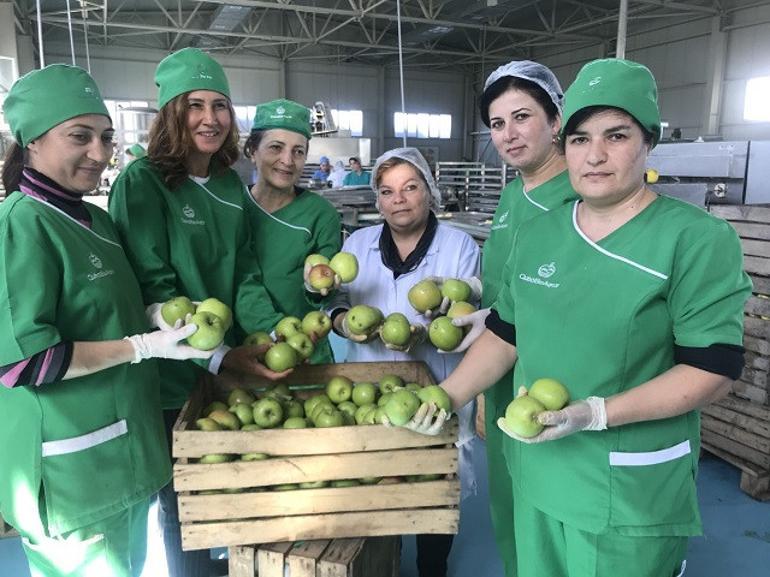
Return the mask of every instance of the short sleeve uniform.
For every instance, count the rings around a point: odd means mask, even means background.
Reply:
[[[360,174],[352,171],[345,175],[343,182],[343,186],[357,186],[370,185],[371,175],[368,171],[364,171]]]
[[[577,201],[521,225],[504,274],[504,283],[495,306],[501,318],[516,327],[518,357],[513,386],[528,385],[540,377],[553,377],[564,383],[575,400],[593,395],[607,397],[640,385],[675,366],[674,346],[705,347],[714,344],[742,345],[743,307],[752,289],[743,269],[740,243],[733,228],[692,205],[661,196],[636,217],[600,241],[593,242],[577,227]],[[699,413],[694,411],[668,419],[631,424],[599,432],[581,432],[550,443],[528,445],[505,438],[505,450],[516,494],[550,516],[584,531],[641,536],[691,536],[701,530],[694,483],[699,449]]]

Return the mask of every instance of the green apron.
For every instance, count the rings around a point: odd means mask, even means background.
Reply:
[[[341,227],[339,215],[331,203],[316,193],[297,188],[297,197],[289,204],[272,213],[268,213],[260,207],[251,195],[247,192],[246,206],[255,248],[263,276],[264,285],[272,300],[274,308],[285,316],[295,316],[301,319],[310,311],[322,309],[326,299],[310,300],[303,283],[304,260],[310,254],[321,254],[329,258],[341,250]],[[328,339],[317,342],[311,361],[314,364],[334,362]]]
[[[121,172],[113,185],[109,199],[109,211],[118,229],[124,247],[141,286],[144,304],[163,302],[175,296],[183,295],[197,301],[213,296],[232,308],[236,324],[226,337],[226,343],[232,346],[241,343],[245,335],[256,330],[271,330],[281,317],[273,308],[262,283],[261,274],[253,249],[243,207],[243,186],[234,170],[228,169],[213,175],[203,183],[189,178],[176,190],[169,190],[148,157],[133,162]],[[164,409],[178,409],[185,403],[206,363],[161,361],[161,401]]]
[[[522,223],[577,198],[570,184],[568,175],[566,171],[524,194],[522,180],[518,178],[507,185],[502,192],[493,220],[489,237],[483,245],[482,276],[483,286],[482,307],[490,307],[495,301],[503,281],[502,272],[512,247],[515,232]],[[503,435],[496,425],[497,419],[504,415],[506,408],[513,398],[512,370],[485,392],[485,420],[490,502],[490,511],[499,553],[503,559],[506,577],[513,577],[516,573],[516,560],[513,527],[513,507],[510,478],[503,455]]]
[[[0,483],[0,508],[3,516],[24,535],[57,535],[98,521],[123,510],[152,495],[170,479],[171,472],[165,446],[158,391],[158,370],[154,360],[137,364],[124,364],[89,375],[43,385],[0,390],[0,462],[4,465]],[[15,191],[0,206],[0,302],[6,303],[0,311],[0,365],[18,362],[63,341],[105,341],[148,331],[139,288],[107,213],[86,204],[94,222],[91,231],[50,205]]]
[[[521,226],[504,273],[505,284],[495,306],[503,320],[516,326],[518,355],[513,386],[528,385],[540,377],[554,377],[566,385],[574,400],[594,396],[608,397],[629,390],[674,367],[674,346],[705,347],[718,343],[741,345],[743,334],[743,308],[752,286],[742,269],[741,245],[733,228],[696,207],[668,197],[659,197],[639,215],[597,243],[590,241],[577,226],[577,201]],[[701,532],[695,484],[699,446],[699,412],[693,411],[673,418],[629,424],[599,432],[582,432],[548,443],[527,445],[505,437],[504,446],[517,496],[564,524],[595,534],[612,533],[628,536],[692,536]]]

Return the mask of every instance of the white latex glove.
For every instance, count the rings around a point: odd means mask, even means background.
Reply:
[[[558,411],[544,411],[537,416],[538,421],[546,426],[541,433],[533,437],[527,438],[520,437],[508,429],[504,418],[498,419],[497,423],[499,428],[506,434],[515,439],[528,444],[538,443],[558,439],[582,431],[599,431],[607,429],[607,419],[605,405],[605,399],[600,397],[589,397],[584,400],[577,401]]]
[[[134,347],[135,355],[133,363],[138,363],[145,359],[156,358],[180,360],[195,359],[208,359],[214,354],[214,350],[208,351],[202,351],[185,344],[179,344],[197,331],[197,326],[193,324],[188,324],[183,327],[166,331],[157,331],[125,337]]]
[[[351,341],[360,344],[367,343],[377,338],[378,339],[380,326],[374,327],[370,333],[361,335],[352,333],[349,328],[347,322],[347,311],[343,315],[340,325],[340,331],[342,336]]]
[[[323,296],[327,296],[331,292],[336,291],[340,287],[341,283],[341,278],[336,273],[334,276],[334,283],[333,287],[326,289],[321,289],[319,290],[312,287],[309,283],[309,273],[312,268],[312,266],[306,263],[303,270],[303,277],[304,287],[306,291],[312,293],[316,294],[320,294]]]
[[[485,330],[486,328],[485,322],[490,313],[491,308],[485,308],[464,316],[453,319],[452,324],[458,327],[470,327],[470,329],[457,347],[449,351],[443,351],[439,349],[438,352],[443,354],[452,353],[458,353],[466,351]]]
[[[422,403],[413,418],[402,427],[418,433],[430,436],[436,436],[440,434],[444,425],[452,415],[441,408],[436,414],[437,405],[430,403]],[[393,426],[385,415],[382,422],[386,426]]]
[[[425,326],[421,324],[411,324],[410,327],[411,335],[409,340],[406,345],[402,346],[394,345],[383,341],[386,348],[390,350],[405,352],[409,352],[414,347],[425,341],[427,332]]]
[[[468,300],[470,302],[477,302],[481,300],[482,294],[482,283],[480,279],[476,277],[464,277],[460,278],[456,277],[430,276],[423,280],[429,280],[434,282],[440,287],[447,279],[452,278],[463,281],[468,284],[471,290],[471,295]]]
[[[438,307],[434,309],[429,309],[421,314],[428,319],[444,315],[447,311],[451,305],[451,301],[447,297],[443,297],[442,301]],[[440,277],[431,277],[434,278],[442,278]]]
[[[154,303],[147,306],[145,310],[145,313],[151,328],[158,328],[163,331],[170,331],[176,329],[189,322],[189,314],[183,323],[180,319],[172,326],[165,322],[161,313],[161,309],[164,303]],[[196,308],[200,303],[200,301],[192,301]]]

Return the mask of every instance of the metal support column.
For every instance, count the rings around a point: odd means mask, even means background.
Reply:
[[[618,27],[615,58],[625,58],[626,48],[627,25],[628,13],[628,0],[620,0],[618,23]]]
[[[711,34],[709,40],[709,57],[710,69],[707,83],[705,109],[702,125],[703,135],[715,135],[719,133],[721,118],[721,103],[727,48],[727,33],[722,30],[721,16],[713,16],[712,21]]]

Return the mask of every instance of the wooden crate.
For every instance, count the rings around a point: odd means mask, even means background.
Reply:
[[[291,577],[398,577],[400,562],[400,537],[372,537],[368,538],[351,538],[328,540],[316,540],[292,543],[273,543],[261,545],[229,547],[229,577],[284,577],[287,571]]]
[[[10,525],[6,523],[0,515],[0,539],[4,538],[15,537],[19,534]]]
[[[204,407],[241,383],[219,378],[202,384],[183,408],[173,431],[174,486],[179,495],[179,512],[184,550],[304,540],[430,533],[456,533],[458,529],[460,485],[457,476],[458,452],[455,446],[458,431],[456,419],[437,437],[424,436],[399,427],[369,426],[324,428],[202,432],[193,428]],[[322,386],[334,375],[344,375],[356,382],[377,380],[384,374],[396,374],[409,381],[427,385],[433,382],[425,363],[408,362],[400,363],[360,363],[325,365],[302,365],[285,380],[292,387]],[[275,492],[267,488],[280,484],[375,477],[393,478],[419,474],[440,474],[444,477],[434,481],[299,490]],[[194,461],[203,455],[214,453],[243,454],[252,452],[269,453],[273,458],[261,461],[200,464]],[[298,396],[308,396],[312,390],[298,390]],[[252,388],[269,384],[253,381]]]
[[[770,493],[770,362],[770,208],[754,206],[715,206],[709,209],[714,215],[727,220],[739,234],[743,250],[745,270],[753,282],[753,294],[745,305],[744,328],[745,365],[741,377],[735,382],[730,396],[704,409],[702,413],[702,440],[704,449],[734,465],[742,471],[741,488],[754,498],[766,500]]]

